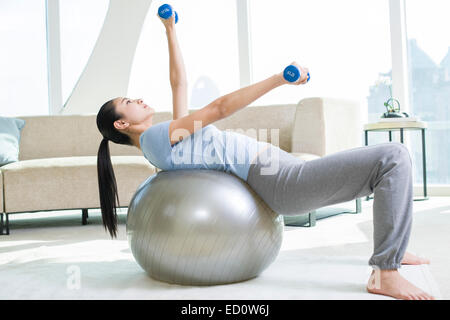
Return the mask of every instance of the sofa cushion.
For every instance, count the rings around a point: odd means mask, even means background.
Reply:
[[[359,100],[325,97],[312,97],[303,99],[298,103],[292,134],[292,143],[291,152],[298,152],[316,154],[323,157],[323,156],[344,150],[361,146],[362,142],[362,126],[363,120]]]
[[[23,212],[47,210],[93,208],[100,208],[98,188],[97,161],[97,156],[86,156],[84,157],[69,157],[27,160],[11,163],[2,167],[2,171],[4,183],[4,192],[5,212]],[[151,175],[155,173],[155,168],[142,156],[112,156],[111,158],[117,183],[120,205],[128,206],[132,196],[140,184]]]
[[[17,117],[26,121],[26,125],[22,131],[21,135],[19,160],[28,160],[78,156],[97,156],[102,137],[96,125],[96,114],[83,114],[81,115],[49,115],[29,116]],[[142,156],[142,151],[133,146],[118,144],[110,142],[109,144],[111,156]],[[172,118],[171,113],[167,112],[159,112],[154,114],[153,124]]]
[[[272,144],[287,152],[291,152],[293,121],[294,120],[297,106],[294,104],[285,104],[281,105],[253,106],[242,109],[229,116],[214,123],[217,128],[221,130],[231,130],[255,138],[260,141],[264,141]]]
[[[21,135],[21,131],[25,124],[24,120],[20,119],[4,117],[0,117],[0,166],[13,162],[17,162],[19,157],[19,147]]]

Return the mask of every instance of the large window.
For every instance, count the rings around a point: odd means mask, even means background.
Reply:
[[[13,1],[0,1],[0,38],[1,42],[0,59],[0,115],[5,117],[23,115],[49,114],[48,101],[46,35],[45,2],[33,0],[15,0]]]
[[[201,108],[220,96],[239,89],[239,75],[236,6],[236,2],[228,0],[218,0],[212,1],[204,0],[174,1],[169,2],[179,15],[179,20],[176,26],[176,30],[186,69],[188,85],[188,108]],[[172,97],[169,74],[169,54],[166,33],[163,25],[156,15],[160,2],[153,2],[150,8],[141,34],[131,72],[128,96],[136,98],[140,97],[158,111],[172,111]]]
[[[258,81],[282,70],[293,61],[309,68],[312,80],[304,86],[284,86],[270,92],[253,103],[253,105],[280,103],[296,103],[305,97],[320,96],[355,99],[361,101],[363,108],[378,117],[384,112],[382,100],[386,100],[389,90],[384,86],[376,87],[381,78],[390,76],[391,64],[389,18],[388,0],[339,0],[320,0],[312,1],[300,0],[296,1],[290,0],[271,1],[267,0],[250,0],[253,71],[253,82]],[[375,89],[377,97],[369,98]]]
[[[391,95],[391,57],[388,0],[315,0],[280,0],[276,2],[265,0],[249,0],[253,83],[280,72],[293,60],[311,70],[311,82],[303,86],[284,86],[272,91],[255,101],[251,105],[295,103],[306,97],[320,96],[356,99],[367,112],[367,122],[376,121],[385,110],[383,104]],[[405,0],[409,64],[411,113],[427,122],[427,160],[428,182],[434,184],[450,184],[450,81],[450,21],[447,16],[450,11],[450,2],[446,0]],[[187,72],[189,108],[201,108],[220,96],[239,89],[239,76],[236,1],[222,0],[173,0],[171,4],[179,14],[177,33]],[[0,116],[8,116],[48,114],[48,73],[45,0],[2,0],[0,4],[0,36],[2,43],[0,54]],[[84,69],[94,47],[108,8],[109,0],[60,0],[62,97],[65,104]],[[157,7],[163,3],[153,2],[150,7],[138,44],[131,72],[128,97],[141,97],[158,111],[172,111],[172,98],[169,77],[169,58],[166,34],[163,25],[156,16]],[[415,183],[422,183],[420,136],[417,132],[408,132],[406,138],[411,140],[410,150],[415,164]],[[386,142],[386,133],[370,133],[370,144]]]
[[[35,115],[49,115],[48,84],[48,72],[46,27],[46,0],[7,0],[0,2],[0,38],[2,42],[2,49],[0,53],[0,116]],[[61,67],[63,103],[68,99],[89,58],[103,23],[109,2],[108,0],[65,0],[59,2],[60,11]]]
[[[448,0],[430,0],[426,1],[416,0],[406,0],[406,15],[408,42],[411,107],[411,113],[427,123],[427,183],[438,184],[450,184],[450,66],[450,21],[447,16],[450,11],[450,4]],[[417,146],[412,153],[417,164],[415,174],[415,182],[422,183],[422,175],[421,136],[417,134],[411,134],[412,145]]]

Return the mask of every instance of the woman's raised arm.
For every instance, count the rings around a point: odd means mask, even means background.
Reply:
[[[157,13],[157,15],[164,25],[166,29],[166,33],[168,42],[169,56],[169,69],[170,82],[172,90],[173,112],[173,119],[178,119],[188,114],[187,84],[187,80],[185,68],[181,51],[178,41],[176,33],[174,11],[172,17],[165,19],[161,18]]]
[[[214,122],[227,117],[233,113],[245,107],[269,91],[287,82],[280,73],[261,81],[220,97],[215,100],[207,106],[196,111],[187,116],[172,121],[169,127],[169,136],[172,144],[190,135],[196,131]]]

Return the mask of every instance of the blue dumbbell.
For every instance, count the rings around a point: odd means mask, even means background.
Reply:
[[[172,7],[168,4],[162,4],[158,9],[158,14],[161,18],[166,19],[170,18],[172,15]],[[179,22],[178,21],[178,15],[176,11],[175,12],[175,23]]]
[[[290,65],[285,68],[283,73],[284,79],[290,82],[294,82],[298,80],[300,78],[301,74],[299,70],[296,66],[292,65]],[[308,75],[307,82],[309,82],[310,78],[310,76],[309,71],[307,75]]]

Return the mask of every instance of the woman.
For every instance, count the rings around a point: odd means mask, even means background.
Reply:
[[[138,147],[152,164],[163,170],[206,168],[230,172],[247,182],[267,203],[276,212],[283,215],[298,214],[334,204],[348,201],[374,193],[374,252],[368,263],[374,268],[366,289],[371,293],[387,295],[400,299],[434,299],[401,276],[397,269],[403,264],[421,264],[430,262],[406,252],[411,229],[413,201],[411,159],[407,148],[398,142],[381,144],[341,151],[312,161],[304,161],[268,143],[259,142],[245,135],[217,129],[212,123],[227,117],[248,105],[269,91],[284,84],[299,85],[306,83],[308,70],[295,63],[303,76],[294,83],[286,82],[281,72],[264,80],[221,97],[195,112],[188,114],[186,77],[181,53],[177,42],[174,18],[161,20],[166,28],[170,58],[170,80],[173,96],[173,119],[153,125],[152,120],[155,111],[140,99],[134,100],[123,97],[112,99],[103,105],[97,114],[97,126],[104,138],[100,145],[98,153],[98,177],[102,219],[105,227],[114,238],[117,232],[116,198],[119,205],[115,178],[109,152],[108,141]],[[199,134],[210,137],[209,143],[194,138]],[[236,146],[238,151],[226,146]],[[238,161],[243,155],[244,161]]]

